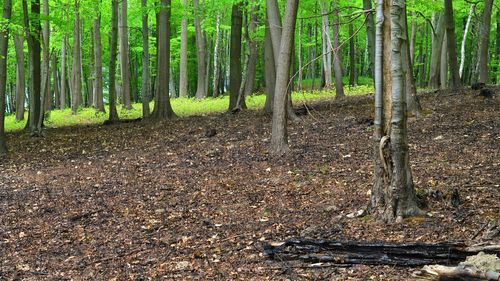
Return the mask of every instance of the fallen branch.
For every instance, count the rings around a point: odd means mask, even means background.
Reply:
[[[496,281],[500,280],[500,273],[489,270],[480,270],[472,266],[460,266],[454,267],[438,265],[432,265],[428,266],[424,266],[422,271],[418,272],[417,276],[421,278],[426,278],[432,280],[445,280],[468,281],[481,280]]]

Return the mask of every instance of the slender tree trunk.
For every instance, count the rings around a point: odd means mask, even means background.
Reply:
[[[66,45],[66,36],[64,33],[61,46],[61,91],[60,102],[59,106],[61,110],[64,110],[66,106],[67,82],[66,84],[66,65],[67,61],[66,60],[67,56]]]
[[[413,66],[414,61],[415,53],[416,36],[418,27],[417,24],[416,18],[416,14],[414,11],[412,14],[412,29],[411,34],[409,47],[410,53],[409,52],[410,57],[410,61]]]
[[[217,97],[219,95],[219,91],[220,69],[220,60],[221,30],[220,25],[221,15],[217,13],[216,26],[216,36],[214,50],[214,54],[213,85],[213,97]]]
[[[374,66],[375,60],[375,23],[374,19],[373,12],[369,12],[366,16],[366,25],[367,39],[367,43],[369,62],[369,74],[370,72],[373,77]],[[372,0],[363,0],[363,9],[366,11],[370,11],[372,8]]]
[[[195,13],[195,26],[196,34],[197,56],[197,65],[198,69],[196,98],[201,99],[207,97],[206,89],[205,80],[206,72],[205,74],[206,68],[206,56],[205,41],[201,27],[201,20],[202,16],[201,14],[202,10],[199,6],[199,0],[193,0],[193,2]]]
[[[50,29],[48,17],[49,17],[49,7],[48,0],[43,0],[43,11],[44,21],[42,34],[43,42],[43,56],[42,75],[41,90],[42,88],[41,97],[41,102],[40,115],[37,126],[39,133],[42,129],[43,121],[45,112],[50,109],[50,58]]]
[[[440,68],[441,62],[440,64],[444,37],[445,32],[444,23],[444,17],[438,13],[433,13],[433,24],[434,26],[432,38],[432,49],[431,54],[429,75],[428,86],[435,89],[439,88],[440,80]]]
[[[461,87],[461,82],[459,73],[458,58],[457,52],[456,41],[455,29],[453,8],[452,4],[452,0],[444,0],[445,11],[444,15],[445,17],[447,44],[445,48],[447,49],[449,66],[450,70],[451,77],[450,86],[453,90]]]
[[[241,9],[240,4],[236,4],[232,6],[231,29],[230,54],[230,99],[229,110],[233,110],[241,105],[237,104],[242,78],[241,55],[242,27],[242,13]]]
[[[349,85],[352,87],[356,85],[357,84],[356,79],[356,55],[354,37],[354,28],[352,23],[349,23],[348,29],[349,39]]]
[[[148,17],[147,4],[148,6],[147,0],[141,0],[141,5],[143,10],[142,19],[142,36],[143,42],[142,65],[142,84],[141,88],[142,92],[142,106],[143,118],[148,118],[150,115],[150,107],[149,103],[151,99],[151,85],[150,68],[149,39]],[[182,60],[182,53],[181,55],[181,62]],[[181,77],[182,75],[182,69],[181,71]]]
[[[466,48],[466,44],[468,32],[470,25],[473,13],[475,9],[476,4],[471,4],[470,10],[469,13],[465,27],[464,34],[462,39],[461,48],[461,57],[459,69],[459,73],[460,77],[462,77],[465,64],[465,60],[466,52],[465,54]]]
[[[288,145],[287,120],[287,98],[289,98],[288,85],[290,73],[290,69],[292,50],[293,50],[295,26],[297,18],[298,0],[287,0],[284,17],[284,22],[281,40],[279,58],[279,65],[277,69],[274,105],[273,111],[271,144],[270,149],[271,154],[277,155],[281,155],[285,153],[289,150]]]
[[[339,11],[337,7],[336,1],[333,1],[333,14],[334,18],[333,33],[333,46],[334,50],[333,57],[334,70],[335,78],[336,98],[341,98],[345,96],[343,88],[343,83],[342,76],[343,78],[342,67],[342,60],[340,46],[339,37],[340,19],[339,15]]]
[[[151,117],[156,120],[165,120],[174,118],[175,116],[170,103],[169,91],[170,47],[170,26],[171,4],[171,0],[160,0],[160,10],[157,18],[158,22],[157,24],[158,32],[158,51],[157,74],[158,87],[157,88],[157,93],[155,97],[155,103],[154,110]]]
[[[54,109],[58,107],[60,103],[60,93],[58,71],[58,66],[57,68],[58,62],[57,57],[55,53],[55,51],[53,51],[52,60],[52,73],[53,79],[54,99]]]
[[[207,38],[206,46],[206,52],[205,56],[206,60],[205,65],[206,68],[205,73],[205,84],[204,82],[205,88],[205,92],[208,97],[209,93],[209,85],[211,60],[212,55],[210,52],[212,47],[211,44],[212,40],[208,39],[208,37],[206,33],[205,32],[204,37]]]
[[[493,0],[485,0],[485,5],[483,13],[483,18],[481,30],[481,34],[479,43],[478,58],[478,66],[479,78],[478,82],[483,83],[488,83],[488,59],[489,37],[491,25],[491,18],[492,12]]]
[[[322,15],[322,37],[323,43],[322,41],[323,57],[323,67],[325,83],[325,88],[330,88],[332,85],[332,52],[335,52],[332,42],[330,32],[330,22],[328,18],[328,7],[324,1],[319,1]]]
[[[416,84],[413,73],[413,63],[412,59],[410,55],[411,51],[410,50],[408,34],[407,13],[406,4],[404,10],[404,26],[402,26],[404,36],[406,40],[401,44],[402,48],[402,58],[403,70],[405,74],[405,86],[406,100],[407,108],[408,112],[416,116],[420,116],[421,108],[420,103],[417,95]],[[416,25],[412,28],[416,29]]]
[[[446,48],[448,39],[445,37],[443,40],[443,46],[441,49],[440,70],[440,76],[439,74],[440,80],[440,85],[441,89],[446,89],[448,85],[448,62],[447,58],[448,54],[448,49]]]
[[[122,102],[123,102],[125,108],[129,110],[132,109],[131,103],[130,78],[131,80],[130,69],[130,64],[128,32],[128,16],[127,12],[128,6],[127,0],[121,0],[121,7],[119,15],[119,27],[120,49],[120,64],[122,84],[121,91]]]
[[[297,84],[297,88],[299,91],[302,90],[303,77],[304,73],[303,69],[304,67],[303,57],[304,57],[302,42],[303,30],[303,21],[301,20],[299,24],[298,33],[298,41],[297,39],[298,47],[297,45],[298,53],[298,63]]]
[[[112,11],[111,26],[110,49],[109,75],[109,115],[108,122],[112,123],[115,122],[119,119],[116,107],[116,83],[115,85],[116,77],[116,63],[118,43],[118,14],[119,0],[112,0]]]
[[[24,36],[15,34],[14,38],[16,57],[16,116],[16,120],[20,121],[24,119],[24,115],[25,109],[24,110],[25,102],[25,89],[26,85],[25,80],[25,74],[24,51]]]
[[[247,78],[245,84],[244,96],[249,95],[253,93],[255,89],[256,70],[258,55],[258,43],[256,37],[256,32],[258,27],[259,21],[258,14],[259,6],[254,4],[251,8],[248,27],[248,35],[247,37],[249,53],[249,58],[247,70]]]
[[[79,106],[81,105],[81,94],[82,90],[81,79],[82,74],[81,72],[82,66],[80,53],[81,49],[80,34],[80,21],[79,0],[74,0],[75,10],[75,16],[73,30],[73,39],[74,43],[73,46],[73,50],[72,89],[72,100],[71,104],[73,114],[76,114]]]
[[[266,94],[266,100],[264,110],[267,113],[271,113],[273,110],[274,96],[276,77],[275,64],[272,44],[271,40],[270,27],[266,19],[265,43],[264,50],[264,61],[265,72]]]
[[[181,40],[180,63],[180,70],[179,93],[179,97],[188,97],[188,67],[187,63],[188,57],[188,25],[186,12],[187,8],[187,0],[182,0],[184,11],[181,26]],[[217,21],[218,35],[220,32],[220,14],[217,17]],[[214,54],[217,55],[217,53]]]
[[[495,82],[496,84],[500,83],[500,10],[497,10],[496,17],[497,26],[496,27],[496,51],[495,51],[497,63],[496,72],[497,73]]]
[[[173,71],[172,63],[170,61],[169,76],[169,86],[170,96],[173,97],[177,97],[176,89],[175,86],[175,82],[174,78]]]
[[[5,125],[4,127],[5,117],[5,97],[7,82],[7,58],[8,50],[9,26],[4,26],[0,31],[0,155],[5,155],[8,151],[6,142]],[[9,24],[11,16],[12,6],[11,0],[3,0],[3,20]]]
[[[101,26],[101,14],[99,11],[96,18],[94,21],[94,42],[95,46],[94,50],[95,62],[95,72],[94,92],[93,90],[95,108],[100,112],[105,112],[103,97],[103,88],[102,55]]]

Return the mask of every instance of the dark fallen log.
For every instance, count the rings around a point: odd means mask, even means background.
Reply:
[[[436,264],[455,265],[465,260],[467,256],[474,255],[481,251],[493,254],[500,254],[497,248],[480,248],[469,250],[464,243],[448,242],[431,244],[425,243],[412,243],[396,244],[381,242],[372,243],[350,242],[330,241],[322,240],[318,241],[303,239],[293,239],[282,243],[268,244],[264,245],[264,255],[270,259],[278,261],[283,261],[298,260],[309,263],[314,263],[329,262],[341,264],[389,265],[400,266],[418,266],[430,264]]]

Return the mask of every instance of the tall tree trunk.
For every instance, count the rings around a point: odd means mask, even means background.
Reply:
[[[349,84],[351,87],[356,85],[357,84],[356,79],[356,55],[354,37],[354,28],[352,22],[348,24],[349,44]],[[351,18],[350,21],[352,20]]]
[[[57,57],[53,50],[52,61],[52,73],[53,79],[54,99],[54,108],[56,108],[59,106],[60,102],[60,91],[58,71],[58,66],[57,68],[58,62]]]
[[[416,36],[418,27],[417,24],[416,18],[416,14],[414,11],[412,14],[412,27],[410,40],[409,49],[410,61],[413,66],[415,54]]]
[[[119,0],[112,0],[112,8],[111,29],[110,46],[109,79],[109,116],[108,121],[111,123],[115,122],[119,119],[116,107],[116,63],[118,43],[118,14]]]
[[[94,42],[95,46],[94,50],[95,62],[95,72],[94,93],[93,91],[95,107],[99,112],[105,112],[104,102],[103,97],[103,87],[102,56],[102,52],[101,29],[101,14],[102,13],[98,12],[97,17],[94,21]]]
[[[416,116],[420,116],[421,108],[420,103],[417,95],[416,84],[413,73],[413,63],[412,58],[410,55],[411,51],[408,43],[409,41],[408,35],[407,10],[405,4],[404,11],[404,21],[403,32],[406,40],[402,44],[402,56],[403,70],[405,74],[405,88],[407,108],[408,112]],[[412,28],[416,29],[416,25]]]
[[[476,4],[471,4],[471,5],[468,17],[466,23],[462,40],[461,45],[461,56],[459,70],[459,74],[462,79],[465,64],[465,60],[466,52],[465,54],[466,48],[466,44],[468,32],[470,25],[473,13],[475,9]]]
[[[141,5],[143,10],[142,19],[142,36],[143,42],[142,65],[142,84],[141,88],[142,102],[142,106],[143,118],[148,118],[150,115],[150,108],[149,103],[151,99],[151,82],[150,71],[149,36],[148,19],[147,0],[141,0]],[[181,62],[182,60],[182,54],[181,56]],[[182,69],[181,71],[181,77],[182,75]]]
[[[3,19],[5,25],[1,27],[0,34],[0,155],[6,154],[8,150],[7,148],[5,130],[4,121],[5,123],[5,98],[7,79],[7,57],[8,51],[9,25],[11,16],[12,6],[11,0],[3,0]]]
[[[25,105],[25,89],[26,85],[25,80],[25,73],[24,50],[24,36],[16,34],[14,36],[14,40],[16,56],[16,120],[20,121],[24,119]]]
[[[440,85],[441,89],[446,89],[448,85],[448,62],[447,58],[448,54],[448,49],[446,48],[448,39],[446,36],[443,41],[443,46],[441,49],[440,70],[440,76],[439,74],[440,80]]]
[[[66,35],[64,34],[63,36],[61,48],[61,91],[60,102],[59,106],[61,110],[64,110],[66,106],[67,82],[66,84],[66,66],[67,60],[66,62],[67,54],[66,46],[67,44],[66,40]]]
[[[298,33],[298,37],[299,39],[297,40],[298,46],[297,45],[298,52],[298,56],[297,54],[298,59],[298,63],[297,84],[297,88],[299,91],[302,90],[302,86],[304,73],[304,62],[303,60],[304,56],[302,43],[303,29],[303,21],[301,20],[299,24]]]
[[[240,4],[236,4],[232,6],[231,27],[230,54],[230,99],[229,110],[233,110],[241,105],[237,104],[242,78],[241,55],[242,27],[242,17],[243,17],[241,9]]]
[[[450,86],[453,90],[461,87],[461,82],[459,72],[458,59],[456,43],[455,27],[452,0],[444,0],[445,6],[445,12],[444,14],[445,18],[447,43],[446,47],[448,54],[448,59],[451,77]]]
[[[119,15],[119,27],[120,49],[120,64],[122,84],[121,91],[122,102],[123,102],[125,108],[129,110],[132,109],[131,102],[130,79],[130,64],[128,32],[128,27],[127,0],[121,0],[121,7]]]
[[[183,15],[181,26],[181,40],[180,63],[180,70],[179,93],[179,97],[188,97],[188,66],[187,62],[188,58],[188,26],[186,10],[187,10],[187,0],[182,0],[184,10]],[[220,15],[218,15],[217,19],[218,37],[220,34]]]
[[[274,57],[270,31],[269,24],[266,19],[265,43],[264,50],[264,64],[265,72],[266,94],[266,100],[264,110],[267,113],[271,113],[273,109],[274,100],[274,96],[276,77],[276,73]]]
[[[409,163],[407,136],[407,127],[404,78],[403,53],[403,44],[407,36],[403,36],[404,16],[404,0],[393,0],[392,2],[380,0],[376,0],[377,22],[376,35],[375,92],[375,114],[374,143],[375,182],[371,192],[370,209],[376,216],[387,222],[401,221],[405,217],[421,213],[416,204],[414,190]]]
[[[369,68],[369,73],[373,76],[374,67],[375,59],[375,23],[374,19],[373,12],[367,12],[366,17],[366,23],[367,43],[368,55],[369,59],[369,63],[368,70]],[[372,9],[372,0],[363,0],[363,8],[365,11],[371,11]]]
[[[41,102],[40,115],[37,126],[39,133],[42,129],[43,122],[45,111],[49,110],[50,104],[50,38],[49,13],[49,7],[48,0],[43,0],[43,11],[44,21],[42,33],[43,53],[42,73],[41,92]]]
[[[496,82],[496,84],[500,83],[500,10],[497,10],[496,17],[497,26],[496,27],[496,49],[495,53],[497,62],[496,74],[497,72],[495,84]]]
[[[160,0],[160,8],[157,25],[158,31],[158,52],[157,75],[158,84],[157,93],[155,97],[155,103],[154,110],[151,117],[156,120],[165,120],[174,118],[175,116],[170,103],[169,91],[170,47],[170,26],[171,4],[171,0]]]
[[[82,86],[81,82],[82,80],[82,75],[81,68],[82,70],[81,53],[81,45],[80,38],[81,40],[80,31],[80,21],[79,0],[74,0],[75,10],[75,16],[73,30],[73,57],[72,80],[72,99],[71,104],[72,110],[72,114],[76,114],[79,106],[81,105],[81,99]]]
[[[333,33],[333,50],[334,48],[333,59],[335,79],[336,98],[341,98],[345,96],[343,88],[342,60],[340,46],[339,38],[340,34],[339,32],[340,24],[340,20],[339,11],[337,7],[336,1],[333,1],[333,14],[334,18]]]
[[[195,13],[195,28],[196,34],[197,56],[197,74],[198,72],[197,81],[197,85],[196,98],[201,99],[207,97],[205,81],[206,72],[205,74],[206,68],[206,56],[205,41],[201,27],[201,20],[202,16],[201,14],[202,10],[199,6],[199,0],[193,0],[193,2]]]
[[[213,84],[212,82],[213,88],[213,97],[217,97],[219,95],[219,91],[220,69],[220,56],[221,50],[220,52],[221,46],[221,31],[220,24],[221,16],[218,12],[216,20],[216,36],[214,50],[214,55]]]
[[[244,96],[249,95],[253,93],[255,89],[256,70],[258,55],[258,43],[256,37],[256,32],[258,27],[259,21],[258,14],[259,6],[254,4],[251,8],[248,27],[248,35],[247,37],[249,54],[249,58],[247,70],[247,78],[245,84]]]
[[[279,65],[277,69],[274,105],[273,111],[271,144],[270,149],[271,154],[278,155],[284,154],[289,150],[288,145],[287,120],[287,98],[289,98],[289,87],[288,85],[290,73],[291,55],[293,50],[295,26],[297,18],[298,0],[287,0],[284,17],[284,21],[281,39],[279,58]]]
[[[493,0],[485,0],[485,5],[483,13],[483,17],[481,30],[481,34],[479,43],[478,58],[478,66],[479,78],[478,82],[483,83],[488,83],[488,59],[489,37],[491,25],[491,18],[492,12]]]
[[[336,52],[332,44],[330,32],[330,22],[328,18],[329,13],[327,4],[323,1],[319,1],[322,15],[322,40],[323,60],[323,64],[324,78],[325,80],[324,87],[329,89],[332,85],[332,52]]]
[[[432,39],[432,47],[431,54],[429,75],[428,86],[435,89],[439,88],[440,80],[440,65],[444,36],[445,32],[444,23],[444,17],[437,12],[433,14],[433,26],[434,24]]]

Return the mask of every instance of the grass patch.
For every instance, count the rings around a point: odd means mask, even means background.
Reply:
[[[210,97],[202,100],[198,100],[194,98],[179,98],[171,99],[172,106],[176,114],[181,117],[218,113],[224,112],[228,110],[229,96],[225,95],[220,97],[214,98]],[[45,121],[46,126],[53,127],[59,127],[79,125],[90,125],[102,123],[108,118],[108,113],[102,113],[98,112],[92,108],[81,108],[76,115],[72,115],[70,107],[64,110],[54,110],[49,113]],[[330,90],[318,91],[319,90],[296,92],[292,92],[292,100],[297,104],[314,101],[331,99],[335,97],[335,90],[329,89]],[[130,111],[118,106],[118,112],[120,119],[134,119],[142,117],[142,104],[136,103]],[[6,131],[16,131],[21,130],[25,127],[28,113],[26,111],[24,120],[19,122],[15,120],[14,113],[5,117],[5,125]],[[266,96],[262,94],[257,94],[246,97],[246,102],[249,109],[257,110],[264,107]],[[373,92],[373,87],[370,85],[363,85],[355,87],[345,87],[345,94],[349,96],[360,95]],[[149,107],[153,110],[153,102]],[[109,113],[109,107],[105,108]]]

